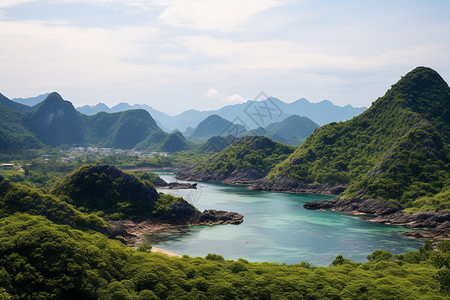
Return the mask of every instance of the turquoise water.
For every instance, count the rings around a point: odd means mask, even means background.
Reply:
[[[200,188],[196,190],[158,190],[182,197],[191,202],[200,210],[209,209],[235,211],[244,215],[244,222],[238,225],[192,226],[164,232],[148,236],[148,242],[157,247],[183,255],[203,257],[209,253],[221,254],[226,259],[234,259],[243,258],[250,261],[264,261],[293,264],[307,261],[319,266],[329,265],[338,254],[342,254],[345,258],[360,262],[366,261],[366,256],[378,248],[396,254],[418,249],[423,242],[403,237],[399,234],[405,231],[404,227],[367,222],[368,217],[329,211],[307,210],[302,207],[304,202],[315,201],[332,198],[331,196],[253,191],[241,186],[206,183],[199,183]],[[175,181],[173,174],[160,172],[160,176],[168,182]]]

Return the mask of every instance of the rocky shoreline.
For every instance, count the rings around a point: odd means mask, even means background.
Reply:
[[[254,182],[249,188],[253,190],[271,191],[280,192],[305,193],[321,194],[334,195],[338,195],[342,193],[348,187],[344,185],[326,185],[306,183],[283,176],[279,178],[275,181],[271,181],[266,178],[261,179]]]
[[[411,214],[403,212],[403,208],[399,204],[393,203],[386,204],[384,201],[373,199],[362,199],[361,195],[359,195],[351,200],[345,200],[339,197],[332,199],[315,202],[308,202],[303,205],[306,209],[320,209],[340,211],[355,214],[365,214],[375,216],[369,221],[373,222],[404,226],[409,228],[422,229],[419,231],[406,231],[401,235],[419,239],[429,239],[450,240],[450,212],[423,212]],[[256,175],[248,170],[241,172],[235,172],[227,177],[220,176],[211,174],[207,172],[195,172],[192,168],[182,170],[177,174],[176,178],[185,180],[206,181],[233,184],[247,184],[249,189],[265,191],[338,195],[345,191],[348,186],[342,185],[323,185],[306,183],[289,178],[286,176],[277,178],[277,181],[270,181],[265,177],[261,177],[261,174]]]
[[[183,169],[178,171],[176,175],[176,179],[192,181],[212,182],[232,184],[249,185],[254,183],[258,180],[264,177],[266,174],[254,169],[236,170],[229,174],[225,174],[215,173],[207,171],[199,172],[201,171],[194,171],[194,167]]]
[[[375,216],[370,222],[382,223],[394,225],[401,225],[410,228],[421,229],[421,231],[407,231],[401,235],[413,238],[422,239],[450,240],[450,212],[446,211],[440,212],[421,212],[410,214],[403,212],[403,207],[397,204],[392,203],[388,206],[382,201],[374,199],[367,199],[355,198],[351,200],[345,200],[339,197],[332,199],[315,202],[307,202],[302,206],[307,209],[322,209],[340,211],[355,214],[360,214],[362,213]]]
[[[232,224],[237,225],[243,223],[244,215],[237,213],[210,209],[202,212],[198,211],[194,215],[187,219],[172,221],[165,218],[150,218],[138,221],[124,220],[115,221],[111,220],[107,221],[113,226],[112,236],[130,246],[133,246],[142,242],[147,234],[161,230],[176,229],[182,226],[202,225],[211,226],[221,224]]]

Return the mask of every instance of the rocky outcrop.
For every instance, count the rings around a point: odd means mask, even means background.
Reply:
[[[236,170],[230,173],[222,174],[224,173],[216,173],[209,171],[197,171],[192,168],[186,168],[176,173],[176,178],[182,180],[196,181],[211,182],[216,182],[232,184],[252,184],[266,175],[266,173],[253,169],[244,169]]]
[[[203,225],[224,224],[242,224],[244,216],[241,214],[235,212],[219,211],[211,209],[209,210],[205,210],[194,219],[192,221],[194,225]]]
[[[305,193],[327,194],[336,195],[342,193],[346,189],[346,185],[326,185],[306,183],[296,180],[290,178],[286,176],[283,176],[276,179],[276,181],[272,181],[266,178],[256,181],[248,188],[255,190],[272,191],[284,192]]]
[[[197,188],[197,184],[195,182],[194,184],[188,183],[172,182],[168,183],[166,182],[163,184],[159,184],[155,186],[156,188],[169,189],[195,189]]]
[[[176,203],[172,204],[169,210],[163,215],[158,219],[171,224],[182,225],[188,224],[189,225],[202,225],[225,224],[239,224],[243,222],[243,215],[235,212],[220,211],[214,210],[206,210],[202,213],[193,206],[183,199],[182,199]],[[174,220],[173,216],[177,216]]]
[[[446,211],[438,212],[422,212],[410,214],[403,212],[403,208],[400,204],[393,202],[386,202],[381,200],[368,198],[364,199],[357,197],[351,200],[346,200],[341,198],[337,198],[314,202],[307,202],[302,206],[307,209],[323,209],[339,211],[351,213],[362,213],[374,215],[374,218],[370,220],[372,222],[406,226],[410,228],[419,228],[424,231],[414,231],[402,233],[405,236],[415,238],[432,239],[450,239],[450,212]]]
[[[130,220],[110,221],[108,222],[113,226],[112,235],[116,238],[127,244],[132,245],[143,238],[147,234],[154,231],[172,228],[182,225],[206,225],[210,226],[218,224],[233,224],[237,225],[242,223],[244,216],[241,214],[234,212],[212,210],[212,209],[201,212],[184,200],[182,198],[179,202],[172,204],[169,211],[158,217],[147,218],[136,222]]]

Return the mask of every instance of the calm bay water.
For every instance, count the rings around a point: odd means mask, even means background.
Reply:
[[[328,196],[319,195],[266,192],[248,190],[245,186],[205,183],[199,183],[199,190],[158,190],[184,198],[193,203],[199,210],[210,209],[233,211],[244,214],[244,222],[238,225],[192,226],[164,232],[148,236],[148,242],[157,247],[180,254],[203,257],[209,253],[221,254],[226,259],[234,259],[243,258],[250,261],[263,261],[293,264],[307,261],[319,266],[329,265],[338,254],[342,254],[345,258],[360,262],[366,261],[366,256],[377,249],[389,251],[394,254],[398,254],[417,249],[423,242],[403,237],[399,234],[405,231],[404,227],[373,223],[365,216],[357,216],[331,211],[306,210],[302,206],[304,202],[315,201],[332,198]],[[174,175],[168,172],[158,172],[162,178],[169,182],[175,181]]]

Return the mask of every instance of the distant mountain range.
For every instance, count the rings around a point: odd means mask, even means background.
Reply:
[[[0,94],[0,139],[0,149],[19,149],[38,148],[44,145],[54,146],[65,145],[95,145],[103,147],[111,147],[127,149],[138,148],[143,150],[178,151],[185,149],[189,144],[180,132],[167,133],[162,130],[147,111],[140,109],[128,110],[116,113],[99,113],[93,116],[87,116],[77,111],[69,101],[65,101],[58,93],[54,92],[47,95],[45,100],[31,107],[13,101]]]
[[[272,123],[265,127],[266,128],[261,127],[251,130],[247,130],[246,127],[240,124],[235,124],[217,115],[212,115],[200,122],[198,126],[194,129],[191,128],[185,132],[185,136],[189,139],[196,142],[203,142],[214,136],[228,137],[227,136],[241,137],[249,135],[258,135],[268,137],[276,141],[291,145],[300,145],[319,125],[308,118],[296,115],[292,115],[280,122]]]
[[[50,93],[45,93],[34,97],[24,98],[14,98],[10,100],[27,106],[34,106],[45,100]]]
[[[248,130],[264,127],[271,123],[282,121],[291,115],[306,116],[317,124],[322,125],[333,122],[345,121],[365,111],[365,107],[358,108],[348,105],[343,107],[335,105],[327,99],[318,103],[312,103],[303,98],[291,103],[286,103],[276,98],[269,97],[263,101],[248,101],[245,103],[225,106],[217,110],[201,111],[191,109],[175,116],[170,116],[147,105],[130,105],[126,103],[121,103],[111,108],[103,103],[91,106],[85,105],[76,109],[86,115],[94,115],[99,112],[117,112],[132,109],[146,109],[158,123],[161,128],[169,131],[177,129],[183,132],[191,130],[199,125],[200,122],[212,115],[217,115],[235,124],[243,125]]]

